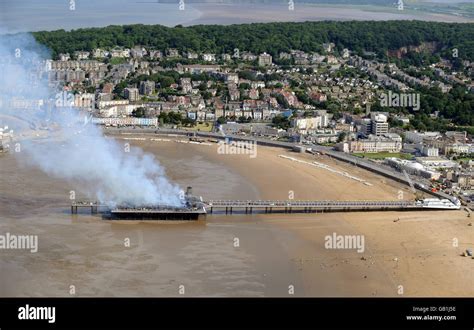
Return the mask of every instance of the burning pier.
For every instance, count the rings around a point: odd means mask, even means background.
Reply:
[[[120,206],[110,209],[110,208],[104,213],[106,218],[114,220],[198,220],[206,215],[205,205],[202,201],[202,198],[192,195],[192,187],[188,187],[184,197],[185,201],[184,205],[181,207],[176,207],[164,205],[148,206],[138,207]],[[78,208],[90,208],[92,213],[99,213],[98,209],[105,206],[87,202],[76,202],[71,206],[72,214],[77,213]]]
[[[198,220],[202,216],[206,214],[205,208],[190,208],[154,207],[152,208],[118,208],[110,210],[111,219],[118,220]]]
[[[205,215],[206,211],[201,198],[196,196],[192,195],[192,187],[188,187],[185,196],[184,195],[185,203],[183,207],[176,207],[163,205],[146,207],[118,207],[110,210],[111,219],[118,220],[196,220]]]

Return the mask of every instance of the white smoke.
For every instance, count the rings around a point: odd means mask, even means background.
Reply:
[[[109,205],[118,205],[141,206],[159,205],[182,206],[182,201],[180,188],[168,180],[163,169],[153,155],[145,153],[140,148],[131,148],[112,139],[104,137],[100,128],[86,120],[87,115],[74,108],[55,108],[55,97],[60,91],[49,86],[45,64],[49,52],[38,44],[30,34],[7,35],[0,32],[0,126],[6,125],[15,126],[15,136],[23,136],[20,142],[21,152],[13,152],[22,161],[38,167],[50,176],[64,180],[79,187],[89,196]],[[39,140],[38,135],[47,133],[47,137]],[[38,130],[47,126],[50,130]]]

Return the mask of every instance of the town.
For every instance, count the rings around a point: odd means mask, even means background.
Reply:
[[[420,95],[424,88],[435,88],[441,95],[459,86],[470,93],[474,92],[473,75],[474,62],[462,61],[463,71],[454,71],[457,60],[441,59],[438,63],[427,66],[410,66],[401,70],[395,63],[379,61],[373,53],[365,52],[361,57],[345,47],[341,52],[331,43],[324,43],[320,53],[309,53],[297,50],[279,53],[276,59],[268,53],[255,54],[237,49],[231,54],[200,53],[172,48],[160,50],[142,47],[102,49],[59,54],[57,60],[46,60],[37,76],[47,78],[51,86],[63,91],[48,100],[16,100],[12,107],[28,107],[53,105],[59,108],[75,107],[86,113],[94,124],[102,125],[109,130],[121,127],[182,129],[192,132],[216,132],[303,144],[311,151],[311,145],[321,145],[340,152],[367,159],[382,166],[390,167],[422,181],[434,192],[442,191],[459,198],[466,203],[474,201],[474,144],[471,130],[456,129],[439,131],[416,130],[425,123],[414,124],[416,111],[420,111]],[[439,110],[427,119],[436,122]],[[403,49],[392,54],[395,58],[403,55]],[[3,141],[9,136],[5,132]]]

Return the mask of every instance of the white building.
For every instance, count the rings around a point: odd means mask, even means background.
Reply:
[[[440,132],[423,132],[423,133],[416,131],[408,131],[406,132],[405,133],[405,138],[406,142],[411,143],[422,143],[424,138],[436,138],[442,135],[441,134]]]
[[[258,60],[258,65],[261,66],[268,66],[272,65],[272,57],[271,55],[266,53],[263,53],[259,55]]]
[[[454,168],[458,166],[459,165],[455,162],[445,158],[437,157],[418,157],[417,156],[416,161],[421,164],[426,168],[428,169],[449,168]]]
[[[297,118],[292,120],[292,125],[298,133],[304,135],[313,133],[320,128],[327,127],[329,123],[328,115],[321,115],[316,117],[304,118]]]
[[[434,147],[431,147],[423,145],[421,148],[421,152],[424,156],[433,157],[438,157],[439,155],[439,149]]]
[[[113,100],[109,101],[101,101],[98,103],[98,107],[99,109],[103,109],[107,107],[110,107],[120,105],[127,105],[129,104],[129,100]]]
[[[386,158],[385,161],[388,165],[397,169],[402,172],[404,171],[409,174],[413,175],[417,175],[428,179],[432,179],[436,180],[439,179],[441,174],[439,172],[427,169],[421,164],[415,161],[407,160],[396,158]]]
[[[134,110],[135,110],[141,106],[142,105],[132,105],[128,104],[126,105],[118,105],[105,108],[99,110],[99,113],[101,117],[126,117],[131,116]]]
[[[335,147],[344,152],[363,153],[377,153],[381,152],[398,153],[401,151],[402,147],[401,137],[395,139],[388,136],[381,136],[369,135],[368,139],[361,139],[338,144],[338,145]]]
[[[377,114],[372,118],[371,123],[371,133],[377,136],[380,136],[388,133],[388,127],[387,116],[383,114]]]

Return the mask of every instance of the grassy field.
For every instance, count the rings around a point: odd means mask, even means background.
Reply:
[[[189,127],[182,127],[183,129],[191,131],[192,131],[211,132],[213,128],[213,124],[209,123],[208,122],[208,126],[206,126],[206,123],[201,123],[197,122],[195,126],[191,128]]]
[[[382,152],[380,153],[354,153],[354,155],[358,157],[371,159],[380,160],[391,157],[399,158],[404,159],[413,159],[412,155],[403,153],[394,153]]]
[[[456,161],[457,162],[459,163],[460,162],[466,163],[470,161],[470,160],[474,160],[474,158],[464,157],[462,158],[457,158]]]

